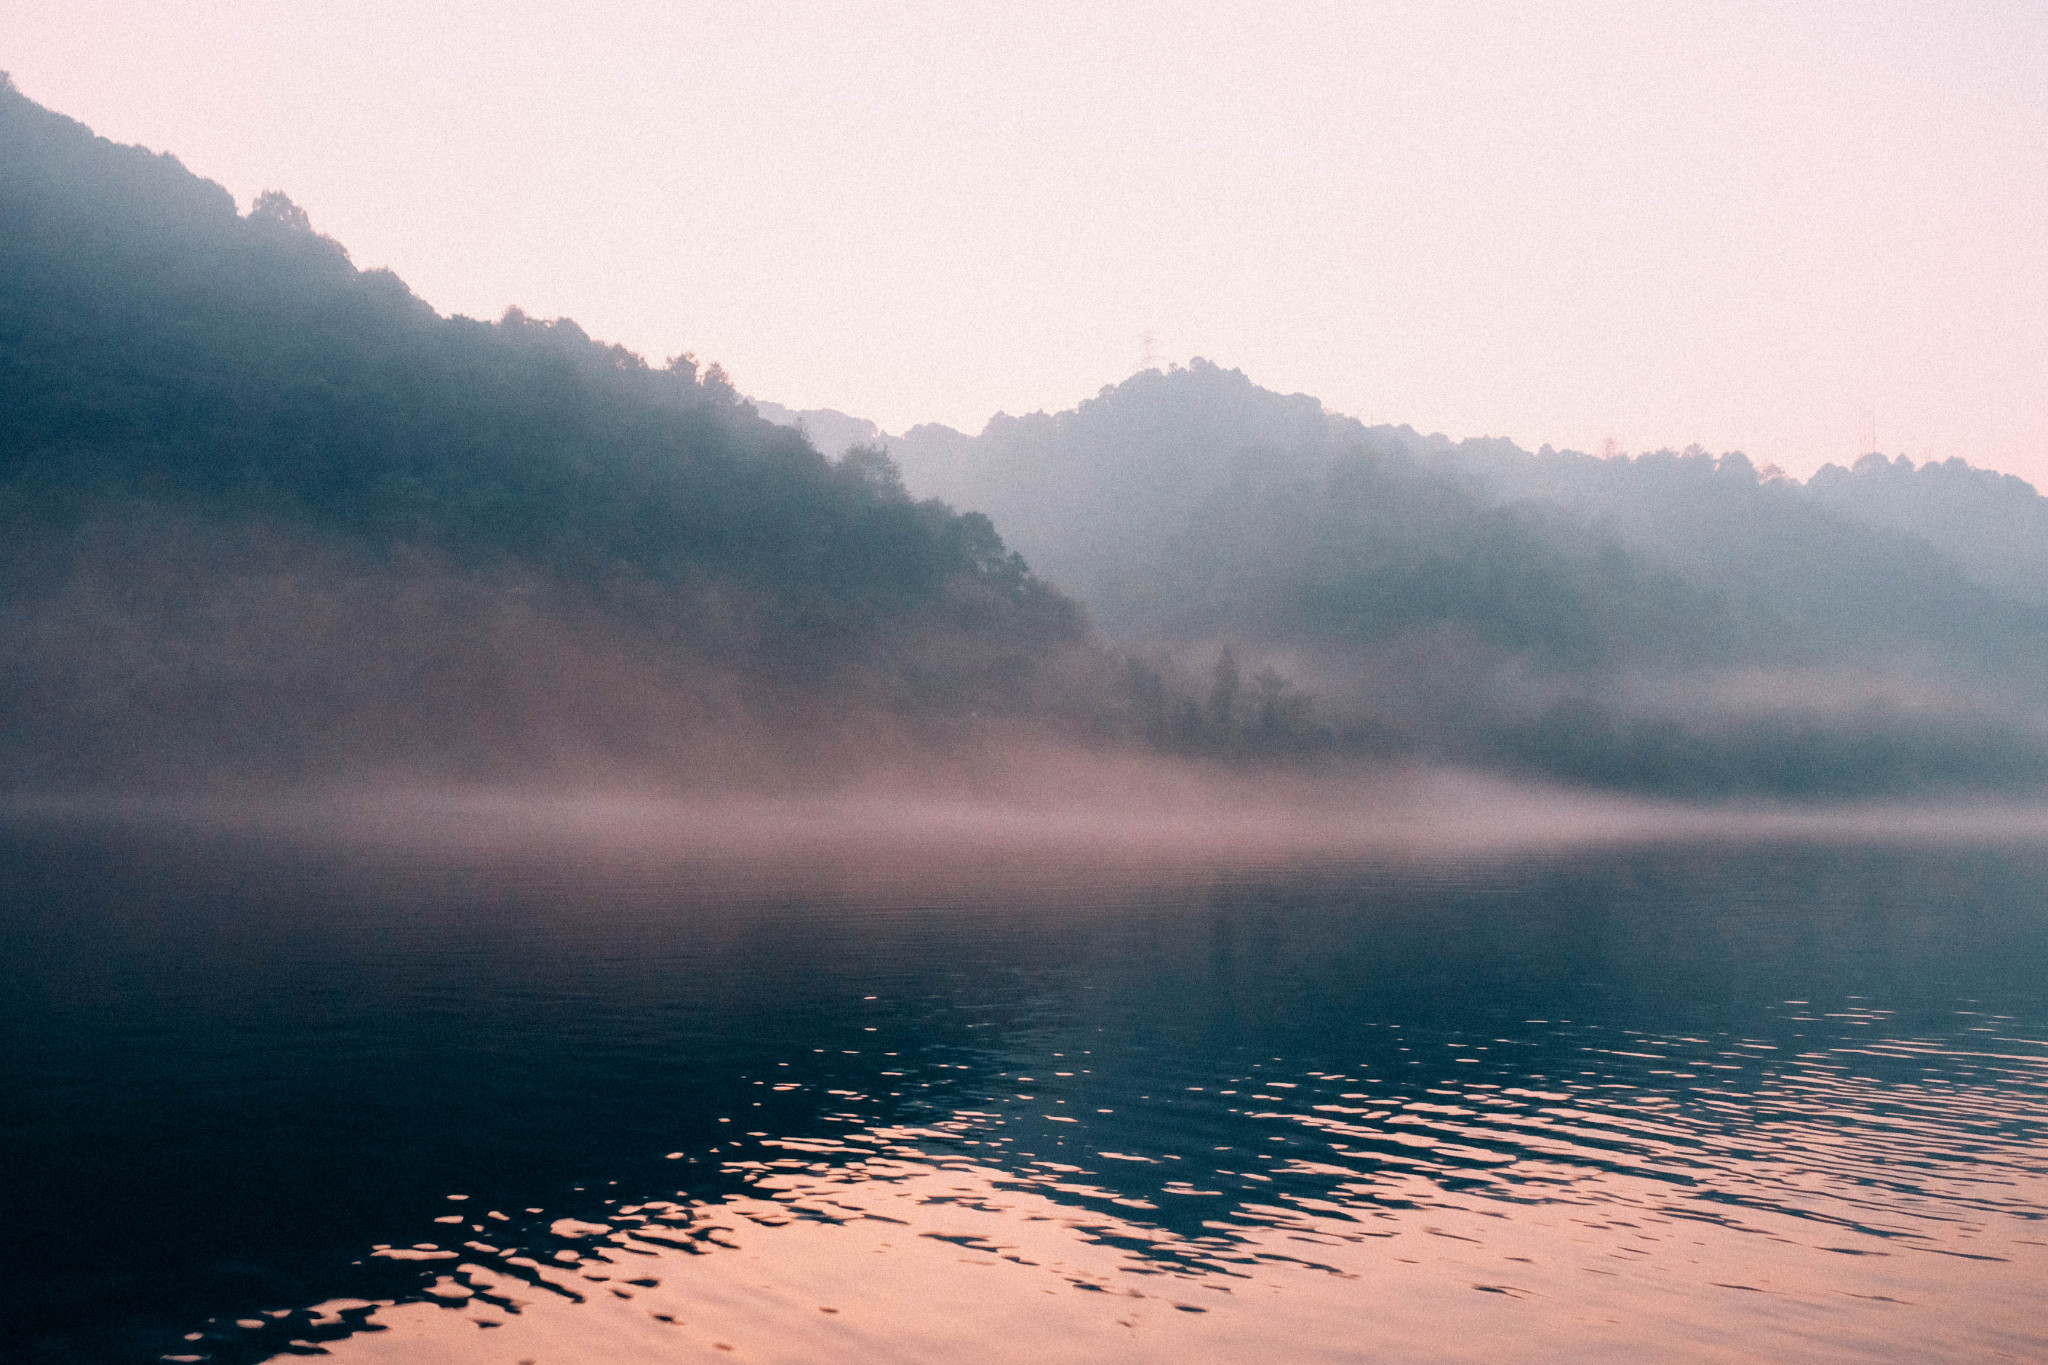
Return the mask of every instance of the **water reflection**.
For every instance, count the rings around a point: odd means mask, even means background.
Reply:
[[[1266,1058],[1216,1076],[1177,1066],[1103,1075],[1095,1050],[994,1059],[1051,1076],[998,1075],[1028,1090],[990,1091],[928,1126],[854,1125],[840,1138],[791,1139],[758,1130],[707,1155],[745,1188],[720,1198],[605,1199],[601,1222],[532,1221],[519,1238],[490,1211],[433,1247],[384,1252],[453,1261],[429,1291],[435,1304],[380,1313],[390,1333],[352,1338],[340,1354],[370,1359],[674,1360],[708,1349],[761,1360],[1374,1359],[1937,1359],[2038,1358],[2047,1342],[2037,1299],[2048,1265],[2044,1049],[1984,1023],[1981,1040],[1887,1036],[1879,1010],[1789,1015],[1805,1051],[1765,1063],[1776,1043],[1559,1027],[1481,1042],[1416,1031],[1407,1047],[1440,1048],[1473,1072],[1405,1088],[1384,1055],[1340,1073]],[[1135,1100],[1148,1117],[1113,1125],[1123,1151],[1096,1147],[1097,1099]],[[1580,1067],[1576,1075],[1529,1076],[1530,1057]],[[837,1115],[855,1121],[870,1097],[839,1090]]]
[[[952,900],[749,895],[660,869],[290,868],[216,854],[86,886],[32,937],[27,1065],[44,1065],[41,1108],[13,1150],[58,1175],[39,1225],[91,1223],[163,1285],[179,1256],[228,1242],[256,1274],[192,1273],[154,1311],[176,1336],[133,1325],[134,1358],[243,1361],[302,1351],[405,1361],[1255,1359],[2042,1359],[2048,1344],[2035,1300],[2048,1272],[2048,1004],[2042,997],[2048,869],[2037,854],[1770,849],[1668,851],[1458,868],[1289,867],[1145,887],[1079,875]],[[167,1227],[148,1143],[170,1143],[195,1228]],[[45,1285],[109,1248],[67,1254],[60,1235],[26,1255],[11,1282]],[[124,1072],[90,1042],[48,1024],[87,1018],[149,1053]],[[226,1107],[225,1154],[180,1133],[192,1111]],[[91,1164],[54,1155],[58,1117],[103,1139]],[[125,1103],[64,1093],[60,1072],[103,1090],[110,1070],[140,1087]]]

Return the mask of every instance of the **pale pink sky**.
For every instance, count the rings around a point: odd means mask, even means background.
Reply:
[[[282,187],[365,265],[390,265],[444,312],[565,314],[658,360],[681,349],[724,362],[744,391],[795,406],[836,406],[898,429],[928,419],[976,430],[992,412],[1063,408],[1137,368],[1148,332],[1160,361],[1203,355],[1365,419],[1582,448],[1704,444],[1803,470],[1879,445],[1920,459],[1956,455],[2048,482],[2048,5],[2039,0],[1711,3],[1154,4],[664,3],[642,0],[279,3],[260,0],[0,0],[0,64],[27,94],[119,140],[170,150],[241,198]]]

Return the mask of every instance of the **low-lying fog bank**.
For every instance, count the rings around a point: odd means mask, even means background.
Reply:
[[[2048,791],[2048,742],[2038,705],[1992,679],[1954,677],[1910,658],[1853,666],[1549,668],[1451,629],[1411,633],[1369,648],[1236,647],[1219,640],[1126,647],[1079,629],[989,632],[966,588],[938,609],[848,635],[830,622],[772,638],[732,584],[676,587],[620,567],[588,580],[404,546],[378,551],[271,519],[218,517],[130,502],[65,527],[19,534],[5,553],[0,632],[13,647],[0,674],[0,791],[177,794],[403,786],[796,794],[888,785],[925,791],[992,781],[1009,797],[1073,760],[1105,770],[1206,771],[1229,793],[1356,770],[1433,766],[1682,800],[2025,799]]]
[[[0,818],[19,830],[119,829],[192,841],[251,840],[406,861],[508,859],[557,867],[692,868],[706,890],[736,885],[922,891],[998,878],[1043,887],[1111,879],[1170,880],[1269,867],[1513,861],[1630,845],[1780,842],[1978,845],[2048,840],[2048,802],[1683,803],[1519,783],[1457,769],[1404,765],[1309,774],[1174,761],[1038,755],[1001,773],[960,769],[943,782],[879,777],[833,790],[794,794],[679,794],[641,787],[334,786],[238,796],[15,795],[0,801]]]

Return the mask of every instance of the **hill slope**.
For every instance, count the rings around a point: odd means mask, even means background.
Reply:
[[[256,767],[283,752],[306,764],[363,744],[391,762],[515,763],[580,712],[585,735],[675,728],[685,692],[731,723],[734,704],[776,729],[819,705],[879,704],[902,713],[1022,705],[1034,661],[1081,636],[1078,614],[1007,550],[986,518],[909,498],[884,459],[825,459],[804,439],[741,405],[721,373],[683,357],[659,369],[564,322],[441,318],[387,271],[360,271],[282,195],[266,195],[243,217],[228,194],[166,156],[112,144],[0,83],[0,510],[8,550],[0,622],[12,642],[0,705],[7,760],[18,780],[120,766],[139,752],[174,770],[232,753]],[[568,638],[583,639],[581,666],[559,658]],[[659,675],[668,675],[668,700],[645,712]]]
[[[1660,452],[1629,459],[1521,449],[1502,439],[1452,441],[1328,414],[1313,398],[1264,391],[1240,373],[1200,362],[1138,375],[1065,413],[996,418],[977,436],[923,426],[889,442],[913,486],[989,512],[1041,570],[1078,593],[1105,629],[1129,644],[1200,660],[1227,644],[1239,659],[1269,661],[1314,692],[1336,729],[1371,719],[1433,752],[1663,790],[1868,790],[2037,779],[2048,697],[2048,580],[2027,567],[2048,562],[2048,505],[2022,482],[1955,466],[1907,475],[1881,457],[1798,484],[1731,454]]]

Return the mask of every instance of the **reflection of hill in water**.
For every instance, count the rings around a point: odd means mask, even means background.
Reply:
[[[360,841],[319,846],[53,835],[11,845],[9,954],[26,966],[10,1011],[10,1089],[48,1116],[7,1141],[24,1226],[121,1229],[125,1256],[110,1268],[98,1235],[21,1246],[8,1273],[46,1333],[70,1320],[74,1355],[114,1359],[110,1330],[157,1353],[235,1361],[316,1339],[346,1358],[689,1359],[723,1341],[738,1359],[904,1359],[1099,1359],[1532,1358],[1966,1359],[2039,1351],[2037,1219],[2047,1212],[2043,864],[2038,852],[1904,852],[1876,847],[1654,848],[1523,862],[1285,867],[1104,887],[1043,854],[1044,885],[1019,861],[998,881],[815,900],[719,878],[705,856],[490,859],[375,855]]]

